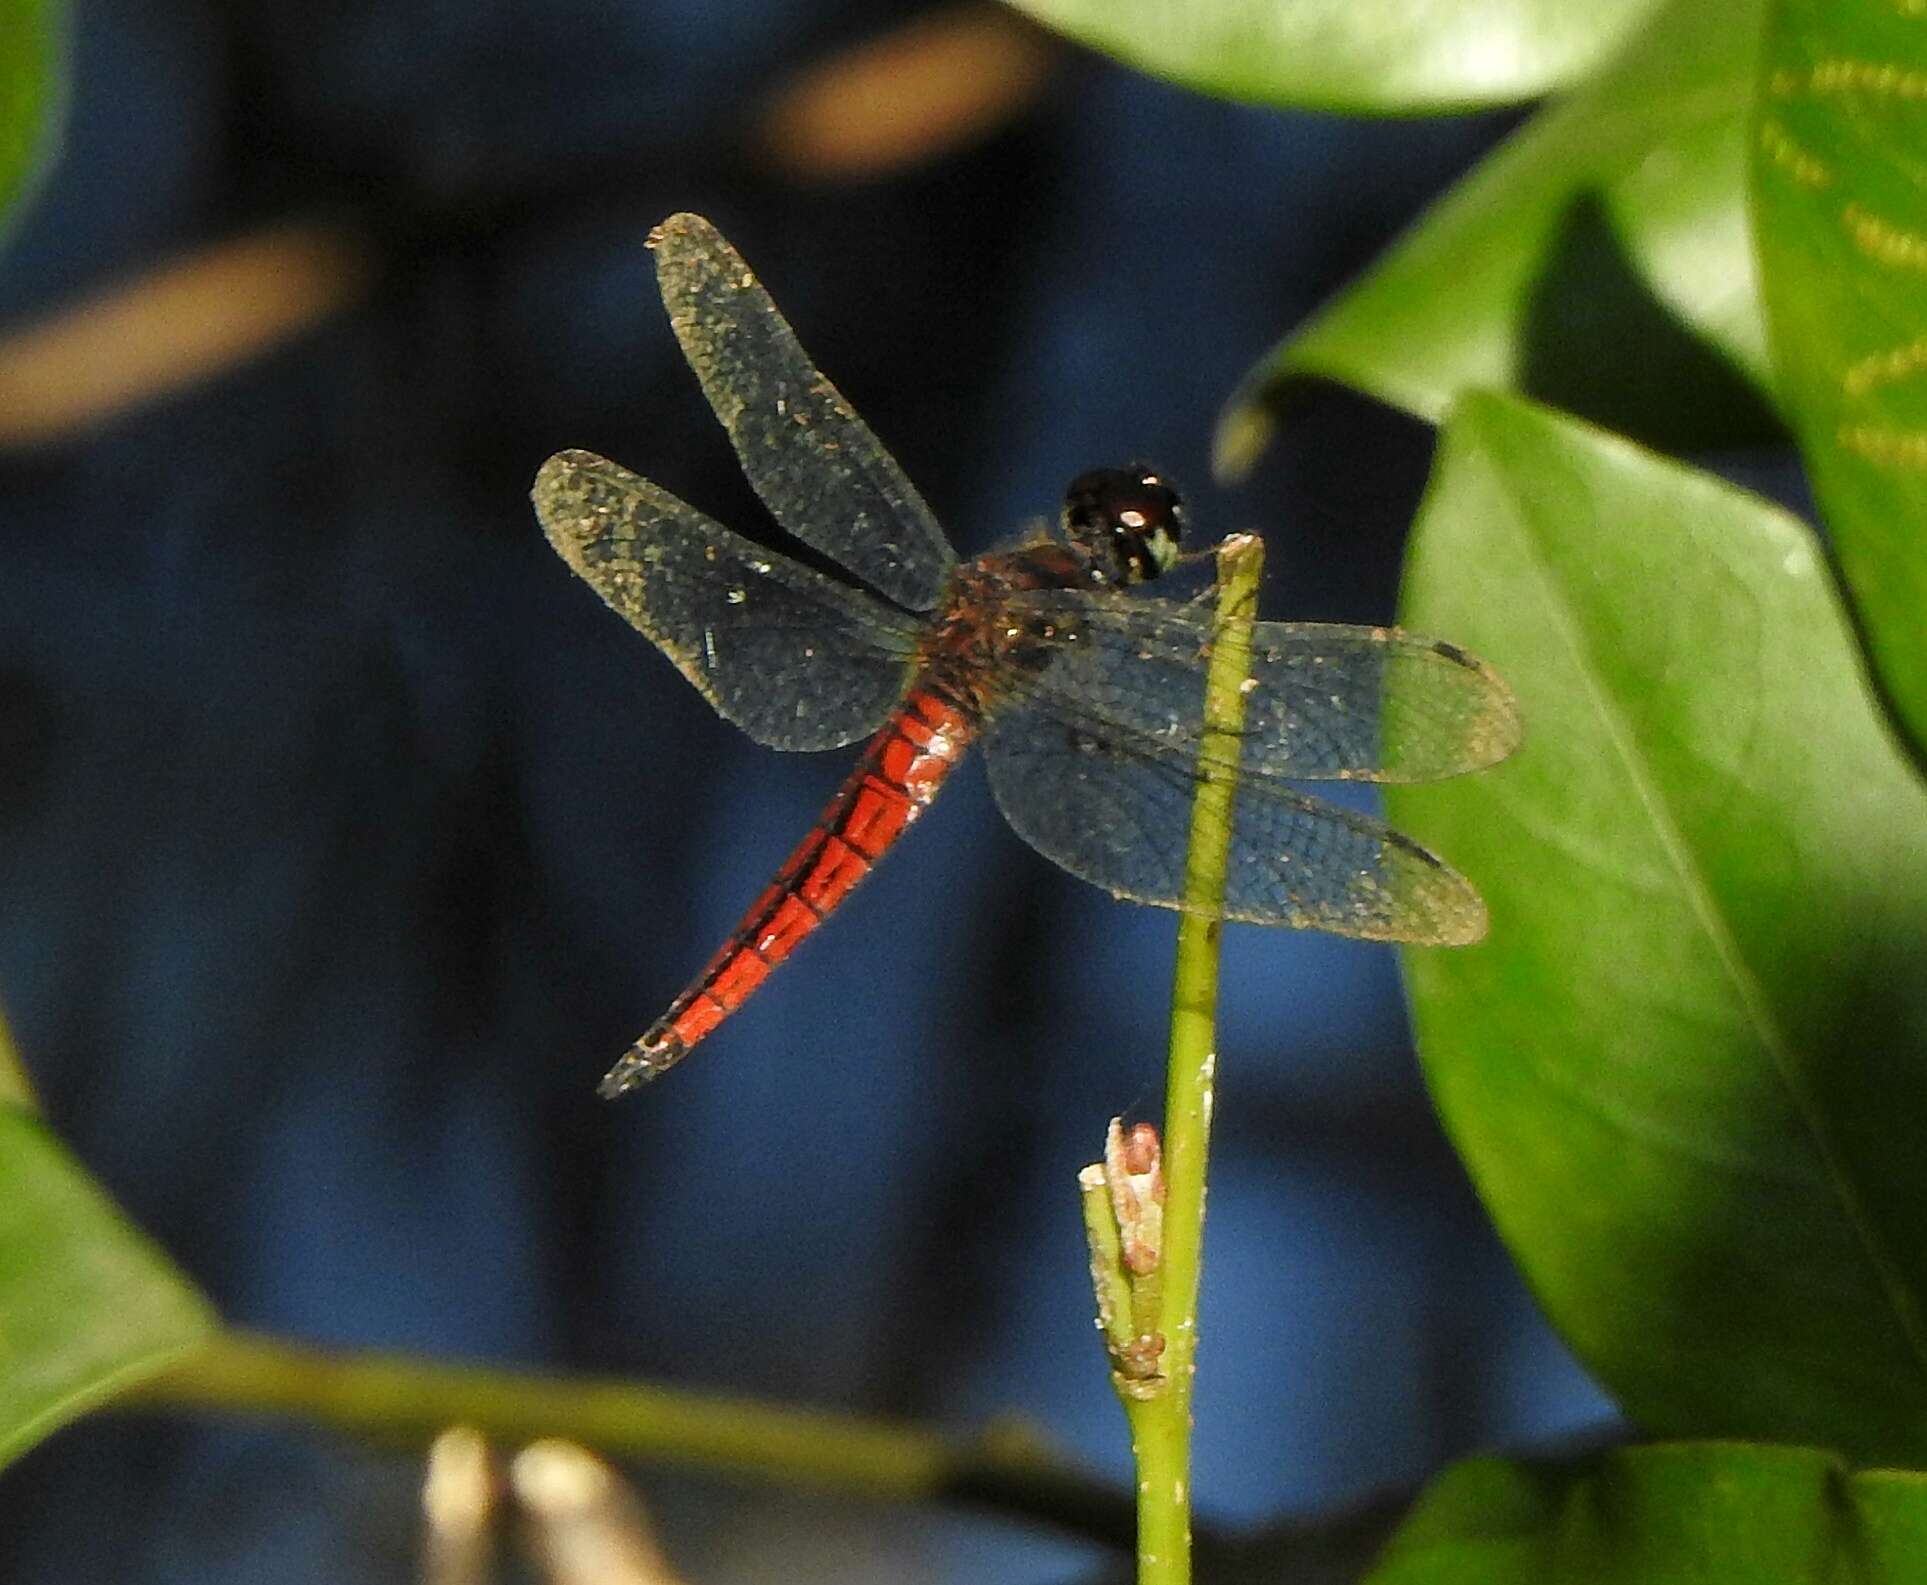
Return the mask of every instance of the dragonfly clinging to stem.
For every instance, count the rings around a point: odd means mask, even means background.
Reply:
[[[809,357],[741,257],[706,219],[680,213],[651,233],[661,291],[673,330],[756,491],[781,527],[849,573],[846,583],[726,529],[650,481],[587,451],[559,452],[540,469],[532,496],[546,534],[566,562],[669,657],[720,714],[772,749],[825,750],[868,740],[849,776],[705,969],[608,1073],[601,1092],[613,1096],[665,1071],[712,1031],[833,911],[929,804],[971,743],[982,744],[995,801],[1018,834],[1061,867],[1125,899],[1180,908],[1191,795],[1206,753],[1202,700],[1216,617],[1209,606],[1148,596],[1144,589],[1179,560],[1185,508],[1172,484],[1150,467],[1099,468],[1072,482],[1055,525],[963,562],[907,477]],[[1521,729],[1513,696],[1492,668],[1453,644],[1392,628],[1264,622],[1255,625],[1223,917],[1387,941],[1457,946],[1485,934],[1486,910],[1471,883],[1426,849],[1370,816],[1318,800],[1291,784],[1306,781],[1424,782],[1490,766],[1516,747]]]

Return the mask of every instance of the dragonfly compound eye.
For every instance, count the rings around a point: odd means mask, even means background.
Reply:
[[[1121,581],[1134,583],[1156,578],[1178,559],[1185,512],[1180,494],[1159,472],[1145,465],[1094,469],[1073,480],[1065,496],[1064,521],[1067,538],[1109,559]]]
[[[1110,817],[1181,806],[1209,737],[1205,686],[1219,632],[1218,613],[1196,600],[1118,598],[1115,587],[1160,576],[1178,557],[1184,507],[1168,480],[1144,465],[1092,471],[1070,484],[1060,529],[962,563],[907,477],[809,359],[743,260],[705,219],[685,213],[666,220],[650,237],[669,321],[757,492],[777,521],[848,580],[745,540],[648,480],[583,450],[562,451],[542,466],[532,495],[546,534],[565,561],[617,613],[646,635],[724,717],[775,750],[825,749],[869,739],[842,784],[706,966],[608,1072],[601,1093],[614,1096],[670,1068],[723,1023],[806,940],[919,819],[972,739],[981,735],[991,788],[1010,825],[1041,854],[1112,895],[1182,909],[1190,821]],[[1394,629],[1266,623],[1251,645],[1253,701],[1236,750],[1242,767],[1221,917],[1378,940],[1462,945],[1486,933],[1486,909],[1471,884],[1418,844],[1360,812],[1325,805],[1291,785],[1301,781],[1425,781],[1483,768],[1519,742],[1518,704],[1496,672],[1451,644]]]

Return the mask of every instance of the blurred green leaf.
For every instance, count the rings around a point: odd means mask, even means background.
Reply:
[[[11,1107],[23,1110],[35,1110],[37,1104],[23,1064],[20,1059],[9,1029],[0,1019],[0,1109]]]
[[[1408,562],[1405,621],[1479,650],[1503,670],[1522,700],[1527,742],[1507,766],[1442,787],[1393,790],[1394,818],[1474,876],[1492,909],[1491,938],[1478,948],[1406,956],[1421,1051],[1440,1111],[1492,1214],[1556,1325],[1635,1419],[1655,1434],[1820,1442],[1870,1462],[1927,1463],[1927,1150],[1927,795],[1877,712],[1824,562],[1806,526],[1766,503],[1595,430],[1510,398],[1474,394],[1453,415]]]
[[[1392,0],[1199,0],[1013,0],[1013,4],[1045,24],[1151,74],[1221,97],[1252,102],[1366,113],[1426,112],[1518,101],[1540,95],[1583,74],[1627,35],[1656,0],[1602,0],[1580,7],[1563,0],[1466,0],[1450,5],[1417,6]]]
[[[1456,1464],[1430,1486],[1366,1579],[1367,1585],[1708,1585],[1908,1585],[1927,1576],[1927,1476],[1909,1472],[1850,1473],[1836,1456],[1816,1449],[1735,1444],[1675,1443],[1620,1449],[1583,1460],[1543,1465],[1480,1457]]]
[[[56,0],[8,0],[4,22],[0,22],[0,239],[8,233],[6,219],[24,195],[52,151],[54,125],[64,96],[61,86],[62,42],[65,30],[65,6]]]
[[[119,1390],[156,1372],[207,1335],[215,1324],[212,1309],[143,1235],[131,1227],[99,1187],[34,1117],[0,1106],[0,1466]]]
[[[1761,437],[1775,422],[1742,375],[1764,382],[1766,359],[1746,211],[1747,126],[1765,0],[1673,0],[1599,76],[1535,117],[1430,211],[1373,270],[1275,348],[1233,397],[1219,426],[1219,471],[1240,474],[1268,442],[1277,412],[1306,375],[1345,383],[1432,422],[1467,387],[1516,389],[1656,444],[1680,449]]]
[[[1927,157],[1923,157],[1927,88],[1927,27],[1917,7],[1781,0],[1770,9],[1753,174],[1759,251],[1775,369],[1874,661],[1896,712],[1919,745],[1927,746]]]

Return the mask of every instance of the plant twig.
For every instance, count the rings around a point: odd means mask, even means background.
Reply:
[[[771,94],[752,126],[749,147],[779,174],[810,181],[872,179],[928,161],[992,135],[1044,96],[1052,69],[1062,57],[1062,42],[1018,13],[980,0],[966,0],[917,16],[810,65]]]
[[[325,220],[287,220],[250,234],[215,243],[155,268],[135,280],[115,284],[0,338],[0,447],[12,448],[46,443],[233,368],[298,334],[364,294],[376,267],[371,240],[350,228]]]
[[[280,1415],[388,1441],[427,1445],[451,1424],[464,1424],[505,1445],[562,1435],[614,1457],[656,1461],[748,1479],[814,1486],[877,1499],[958,1501],[1041,1522],[1123,1549],[1129,1546],[1131,1511],[1128,1495],[1069,1464],[1031,1430],[996,1424],[975,1437],[959,1437],[845,1414],[704,1395],[625,1380],[542,1376],[386,1354],[327,1351],[241,1331],[227,1331],[193,1355],[117,1400],[118,1407]]]
[[[1161,1362],[1168,1390],[1140,1399],[1125,1398],[1138,1472],[1138,1577],[1141,1585],[1188,1585],[1191,1575],[1190,1473],[1191,1421],[1207,1161],[1216,1060],[1215,1029],[1219,948],[1258,583],[1263,563],[1263,543],[1253,536],[1233,536],[1219,548],[1218,626],[1207,677],[1202,741],[1175,966],[1163,1150],[1165,1189],[1161,1256],[1165,1347]]]
[[[1153,1396],[1167,1389],[1161,1357],[1163,1353],[1161,1252],[1164,1191],[1160,1147],[1156,1131],[1149,1123],[1137,1123],[1127,1135],[1119,1118],[1113,1118],[1107,1131],[1104,1161],[1083,1169],[1078,1179],[1089,1247],[1098,1318],[1112,1362],[1113,1386],[1125,1401]]]

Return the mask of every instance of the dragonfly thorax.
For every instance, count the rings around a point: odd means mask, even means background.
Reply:
[[[1220,918],[1429,945],[1467,944],[1484,934],[1487,914],[1473,886],[1424,848],[1369,816],[1296,791],[1298,780],[1417,782],[1477,769],[1502,759],[1519,741],[1518,705],[1495,672],[1454,645],[1393,629],[1260,622],[1250,629],[1241,731],[1228,747],[1204,710],[1221,628],[1209,603],[1121,594],[1174,568],[1185,510],[1170,482],[1144,465],[1094,470],[1071,482],[1058,525],[1031,527],[1007,547],[961,562],[912,484],[806,354],[738,253],[700,216],[668,219],[650,238],[669,321],[756,490],[778,523],[849,576],[830,576],[732,532],[649,481],[588,452],[564,451],[543,464],[533,494],[546,533],[568,565],[661,650],[724,716],[771,748],[803,750],[870,740],[840,788],[714,957],[607,1075],[601,1093],[612,1096],[668,1069],[717,1027],[830,915],[924,811],[972,739],[980,739],[993,795],[1012,827],[1043,856],[1117,897],[1188,909],[1186,849],[1199,780],[1237,782]]]
[[[1185,513],[1179,493],[1155,470],[1140,464],[1091,470],[1075,478],[1067,489],[1062,516],[1063,534],[1068,541],[1096,559],[1118,583],[1148,582],[1169,569],[1178,558]]]

